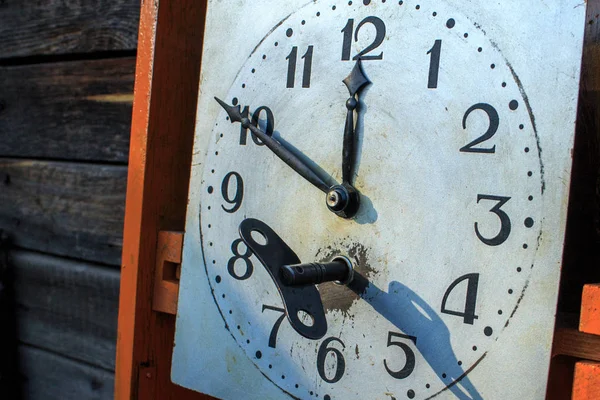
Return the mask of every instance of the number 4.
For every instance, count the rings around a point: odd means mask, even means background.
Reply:
[[[468,274],[461,277],[454,281],[448,288],[443,297],[441,308],[442,313],[456,316],[463,317],[464,323],[467,324],[473,325],[478,316],[476,314],[476,305],[478,290],[479,274],[473,273],[475,274]],[[446,304],[449,296],[462,281],[468,281],[468,284],[466,292],[464,311],[459,311],[449,310]]]

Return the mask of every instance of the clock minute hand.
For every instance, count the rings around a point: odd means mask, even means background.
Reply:
[[[354,112],[358,105],[358,101],[357,96],[362,89],[371,82],[368,79],[363,73],[361,61],[359,58],[350,74],[342,81],[347,87],[350,94],[350,98],[346,102],[347,113],[344,132],[342,158],[342,172],[343,184],[352,185],[352,174],[356,159],[356,130],[354,122]]]
[[[278,157],[296,172],[324,193],[329,193],[329,187],[314,171],[314,170],[289,150],[283,146],[280,142],[268,135],[259,128],[253,125],[249,119],[241,115],[241,109],[239,105],[235,106],[231,106],[215,96],[215,99],[225,110],[229,116],[231,123],[240,122],[245,129],[249,129],[254,134]]]

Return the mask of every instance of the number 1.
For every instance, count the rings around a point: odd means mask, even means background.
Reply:
[[[438,84],[438,80],[440,63],[442,40],[436,40],[434,46],[426,53],[431,56],[429,72],[428,87],[429,89],[433,89],[437,88]]]

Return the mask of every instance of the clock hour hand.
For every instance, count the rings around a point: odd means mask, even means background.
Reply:
[[[343,81],[349,92],[350,96],[346,102],[347,113],[346,117],[343,140],[342,161],[342,184],[333,186],[327,194],[326,199],[328,208],[337,215],[344,218],[351,218],[358,212],[360,205],[360,197],[357,191],[352,184],[353,169],[356,162],[356,129],[354,121],[354,114],[358,104],[358,94],[370,82],[364,74],[362,70],[361,60],[359,59],[350,73]]]
[[[225,110],[229,116],[231,123],[240,122],[245,129],[249,129],[254,134],[278,157],[296,172],[324,193],[328,193],[330,188],[314,171],[311,167],[310,167],[293,153],[281,144],[280,142],[268,135],[259,128],[253,125],[249,119],[242,116],[240,106],[230,106],[215,96],[215,99]]]
[[[344,131],[342,159],[342,176],[344,185],[352,185],[352,175],[356,160],[356,129],[354,121],[354,113],[358,105],[358,96],[361,90],[367,85],[371,83],[362,71],[362,66],[360,58],[350,73],[343,81],[349,92],[350,96],[346,102],[347,113]]]

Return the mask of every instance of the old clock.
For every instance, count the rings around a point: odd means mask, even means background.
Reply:
[[[214,1],[208,5],[176,335],[172,372],[173,382],[222,399],[487,399],[544,398],[549,361],[565,221],[585,10],[580,1],[494,2],[479,0]]]

